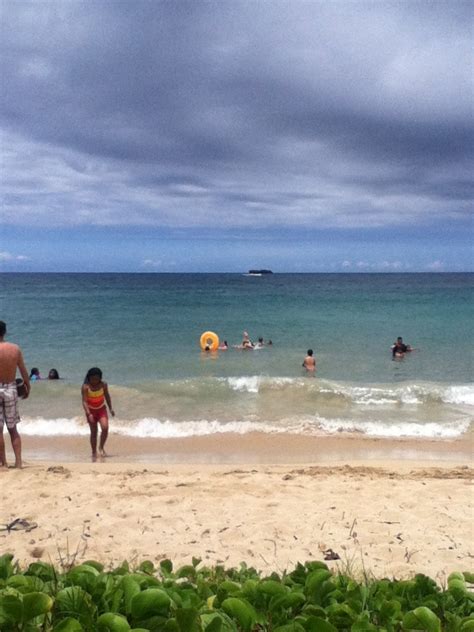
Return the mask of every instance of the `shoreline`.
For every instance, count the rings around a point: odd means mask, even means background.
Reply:
[[[307,436],[303,435],[251,433],[240,435],[230,433],[169,439],[125,437],[111,432],[106,445],[108,455],[107,462],[112,463],[218,464],[242,463],[255,464],[295,464],[353,462],[419,461],[464,464],[472,462],[474,439],[472,432],[453,440],[417,439],[409,438],[399,439],[375,438],[358,435],[339,434],[335,436]],[[64,436],[46,437],[22,435],[24,462],[46,461],[70,463],[90,462],[89,436]],[[7,456],[11,461],[11,448],[6,437]]]

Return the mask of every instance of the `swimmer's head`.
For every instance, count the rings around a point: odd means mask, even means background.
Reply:
[[[312,349],[308,349],[307,354],[308,356],[312,356],[313,355],[313,351]]]

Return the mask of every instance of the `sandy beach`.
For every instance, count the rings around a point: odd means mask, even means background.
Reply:
[[[97,463],[86,462],[87,450],[84,438],[76,439],[83,462],[65,458],[34,461],[31,456],[52,456],[40,439],[25,438],[26,468],[2,472],[0,523],[0,551],[13,553],[22,565],[36,559],[57,563],[97,559],[112,567],[127,559],[132,562],[170,558],[176,566],[190,562],[192,557],[201,557],[204,563],[234,566],[243,561],[264,572],[291,570],[298,561],[328,558],[330,567],[399,578],[422,572],[442,582],[450,572],[473,567],[474,549],[471,442],[381,442],[338,437],[314,440],[286,437],[266,441],[267,450],[260,450],[258,437],[227,437],[216,454],[216,463],[202,462],[213,451],[215,438],[170,443],[161,441],[156,462],[137,462],[145,457],[144,442],[127,441],[128,462],[120,456],[125,447],[118,438],[111,437],[110,448],[116,456]],[[5,530],[17,517],[26,521],[27,528]],[[58,451],[69,449],[68,440],[63,438]],[[147,443],[150,454],[154,445]]]

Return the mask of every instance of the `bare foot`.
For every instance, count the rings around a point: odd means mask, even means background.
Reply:
[[[8,471],[9,468],[7,463],[4,463],[0,464],[0,470]]]
[[[14,466],[15,469],[21,469],[23,468],[23,464],[20,460],[20,462],[16,462]]]
[[[100,448],[99,451],[101,457],[107,457],[107,455],[104,449],[105,448]]]
[[[92,453],[91,460],[92,458],[92,462],[96,462],[97,460],[97,453]]]

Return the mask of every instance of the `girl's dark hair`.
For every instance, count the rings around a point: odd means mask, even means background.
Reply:
[[[35,367],[31,369],[30,373],[30,377],[32,377],[34,375],[39,375],[40,373],[38,368]]]
[[[101,369],[97,367],[94,367],[89,369],[85,377],[84,382],[85,384],[89,383],[89,381],[90,377],[94,376],[98,376],[100,380],[101,378],[102,380],[102,373]]]

